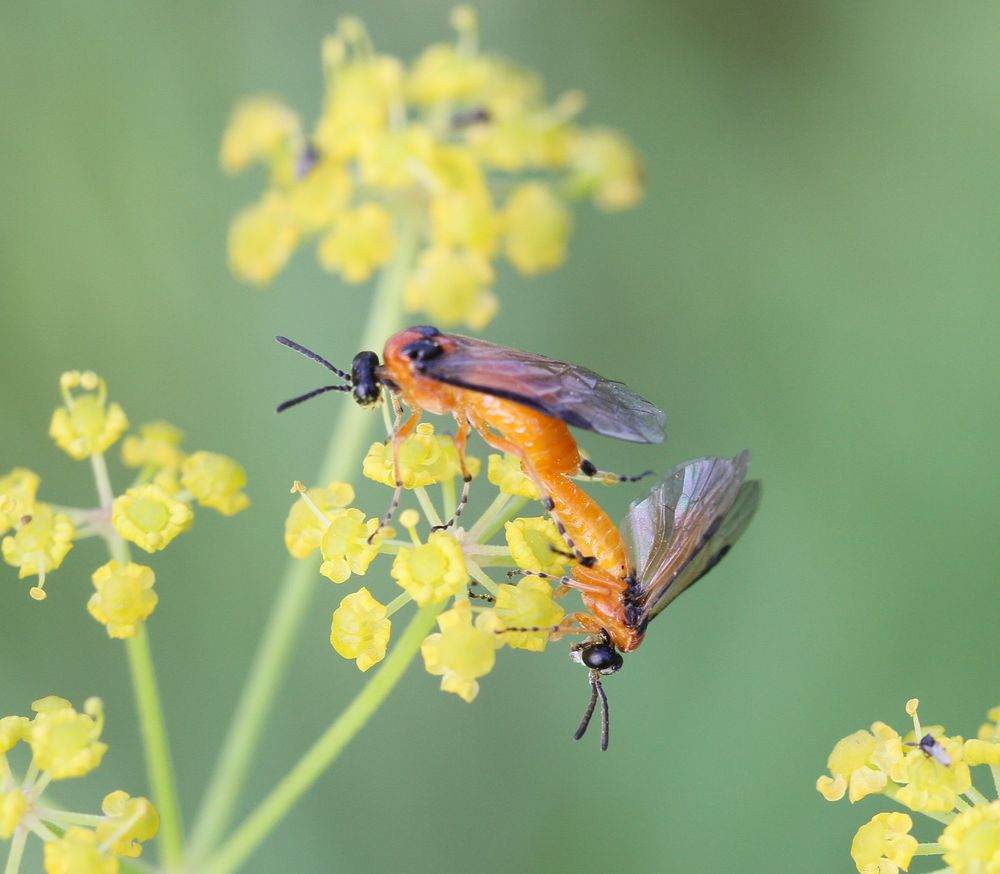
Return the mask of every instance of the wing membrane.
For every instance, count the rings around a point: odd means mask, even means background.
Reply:
[[[633,442],[658,443],[665,439],[665,413],[619,382],[608,380],[589,370],[545,357],[458,335],[443,335],[448,341],[447,353],[421,363],[421,373],[442,382],[512,400],[564,421],[568,424],[603,435]]]
[[[759,504],[762,489],[757,481],[744,482],[750,455],[745,451],[734,458],[711,457],[694,460],[677,466],[645,497],[630,506],[621,530],[630,549],[638,582],[635,599],[643,619],[648,622],[717,563],[744,531]]]

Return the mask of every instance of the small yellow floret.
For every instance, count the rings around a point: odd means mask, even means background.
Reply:
[[[569,560],[557,550],[566,550],[565,539],[560,535],[554,522],[550,519],[542,517],[531,518],[518,518],[505,524],[505,537],[515,563],[524,570],[547,573],[557,576],[561,574]]]
[[[108,747],[99,740],[104,723],[103,706],[99,698],[90,698],[85,703],[83,713],[77,712],[66,700],[51,695],[33,703],[32,708],[37,714],[25,729],[25,739],[31,748],[35,763],[42,771],[48,771],[55,780],[84,776],[99,765]]]
[[[963,760],[970,766],[983,765],[1000,766],[1000,741],[979,739],[970,739],[964,743]]]
[[[427,47],[414,63],[407,82],[407,94],[414,102],[425,105],[454,100],[465,101],[474,99],[484,88],[488,71],[487,65],[477,56],[463,53],[451,44],[434,44]]]
[[[392,257],[396,244],[392,214],[382,206],[374,202],[366,202],[356,208],[343,211],[336,220],[331,230],[319,240],[317,252],[319,263],[328,270],[338,272],[347,283],[360,283],[366,281],[375,271]]]
[[[442,474],[450,475],[442,461],[446,446],[435,436],[433,424],[421,422],[412,434],[404,440],[399,449],[399,473],[403,487],[408,489],[429,485],[440,480]],[[363,462],[363,474],[368,478],[391,487],[395,486],[394,459],[391,444],[378,442],[371,445]]]
[[[363,575],[378,552],[381,541],[379,536],[372,537],[379,529],[379,518],[366,519],[363,511],[353,508],[335,510],[330,514],[330,522],[321,539],[320,547],[324,559],[319,572],[335,583],[343,583],[353,574]]]
[[[554,269],[565,260],[568,241],[572,227],[572,216],[564,202],[542,183],[531,182],[519,185],[508,200],[504,211],[505,243],[505,254],[509,261],[524,275],[534,275]]]
[[[24,516],[31,514],[40,480],[38,475],[25,468],[16,468],[0,478],[0,534],[4,534],[9,529],[16,526]]]
[[[353,487],[346,483],[332,482],[326,487],[316,487],[305,490],[304,495],[325,518],[320,519],[306,501],[299,499],[291,507],[285,523],[284,539],[286,547],[294,558],[305,558],[318,548],[329,521],[330,511],[337,510],[347,506],[354,500],[355,494]]]
[[[430,233],[436,248],[466,250],[487,258],[492,257],[497,247],[500,223],[488,191],[443,191],[434,195],[430,203]]]
[[[425,173],[434,148],[434,139],[426,128],[418,124],[411,124],[403,130],[387,132],[380,136],[368,138],[362,145],[359,160],[363,182],[370,187],[394,191],[411,187]]]
[[[44,865],[46,874],[117,874],[119,867],[118,858],[101,850],[96,832],[80,827],[74,826],[69,828],[61,838],[44,844]]]
[[[492,320],[499,308],[498,300],[490,287],[494,280],[493,270],[487,258],[477,252],[434,246],[422,252],[415,269],[406,286],[404,304],[409,311],[423,310],[436,322],[446,326],[465,324],[478,332]]]
[[[598,128],[578,132],[574,138],[570,149],[571,175],[570,185],[576,193],[592,198],[599,208],[609,211],[621,211],[635,206],[644,194],[644,172],[641,160],[627,139],[617,132],[609,129]]]
[[[246,169],[254,162],[260,160],[271,163],[286,157],[297,147],[301,139],[300,123],[297,115],[278,98],[267,96],[255,96],[241,101],[232,113],[224,134],[220,154],[220,164],[226,172],[237,173]]]
[[[193,513],[186,504],[173,498],[161,487],[154,483],[128,490],[114,500],[112,507],[112,524],[121,536],[150,553],[163,549],[177,536],[190,528],[193,521]]]
[[[149,841],[157,834],[159,826],[159,817],[155,808],[149,800],[143,797],[130,797],[124,790],[116,790],[104,797],[102,804],[102,809],[106,819],[96,826],[96,834],[100,843],[105,844],[114,839],[108,849],[117,856],[138,857],[142,851],[141,842]]]
[[[1,547],[4,559],[8,564],[19,568],[19,579],[35,574],[41,577],[59,567],[73,545],[72,541],[76,533],[73,523],[65,514],[55,512],[47,504],[35,504],[31,516],[24,516],[15,534],[4,537]]]
[[[387,614],[387,608],[375,599],[366,588],[362,588],[345,597],[333,613],[330,640],[335,651],[344,658],[355,659],[359,670],[366,671],[384,658],[391,633],[391,622]]]
[[[230,227],[228,239],[228,254],[230,270],[241,280],[260,286],[267,285],[288,262],[300,240],[301,232],[288,196],[276,191],[269,191],[256,203],[242,210],[234,219]]]
[[[128,420],[118,403],[107,404],[106,383],[90,371],[82,373],[72,372],[63,375],[70,379],[60,379],[65,405],[55,410],[50,423],[49,434],[59,447],[76,460],[83,460],[95,454],[103,452],[115,442],[128,427]],[[73,395],[69,388],[84,388],[84,393]]]
[[[497,486],[501,492],[511,495],[524,497],[534,500],[539,500],[539,492],[537,486],[523,473],[519,457],[508,454],[501,455],[491,454],[488,460],[488,481]]]
[[[109,637],[121,639],[129,638],[135,635],[143,623],[152,613],[159,599],[153,589],[155,576],[151,568],[130,562],[125,565],[113,560],[98,568],[92,575],[92,581],[96,591],[89,599],[87,609],[96,620],[105,625]]]
[[[230,516],[246,508],[250,502],[246,494],[241,491],[248,479],[244,470],[235,460],[225,455],[200,450],[185,458],[181,467],[181,483],[190,493],[199,504],[216,510],[226,516]]]
[[[940,837],[939,842],[944,850],[943,859],[956,874],[995,874],[1000,871],[1000,800],[985,804],[979,804],[958,814],[952,822],[947,825]]]
[[[896,874],[900,869],[907,870],[918,844],[917,840],[909,834],[913,824],[911,817],[904,813],[878,813],[867,823],[859,828],[854,838],[851,849],[851,855],[860,874]]]
[[[566,612],[552,598],[552,587],[546,581],[536,577],[526,577],[518,585],[500,584],[494,611],[500,627],[507,628],[540,626],[544,628],[558,625]],[[551,634],[547,630],[509,632],[498,635],[501,643],[515,648],[542,652]]]
[[[828,767],[832,776],[822,776],[817,780],[816,789],[829,801],[839,800],[849,789],[849,799],[853,803],[870,794],[881,791],[888,784],[889,774],[903,761],[902,740],[896,732],[884,723],[877,722],[872,725],[872,732],[860,730],[844,738],[836,744],[828,759]]]
[[[494,666],[496,649],[501,645],[500,636],[494,633],[497,626],[495,618],[491,613],[481,613],[473,624],[470,603],[463,599],[451,610],[441,613],[437,620],[441,632],[429,635],[423,642],[421,650],[426,670],[433,675],[442,676],[441,690],[456,694],[467,702],[473,701],[480,690],[477,679],[489,673]]]
[[[20,716],[13,715],[0,718],[0,757],[11,749],[24,738],[25,731],[29,722],[27,718]]]
[[[439,602],[458,593],[470,580],[459,543],[452,535],[444,531],[430,533],[427,543],[413,548],[401,548],[393,562],[391,574],[400,586],[421,606]]]
[[[28,807],[27,799],[19,788],[14,788],[7,791],[0,791],[0,840],[9,840],[20,823],[23,816]]]
[[[314,232],[329,226],[340,216],[350,200],[352,192],[352,185],[349,172],[344,165],[330,160],[321,160],[319,164],[311,168],[302,180],[297,182],[290,190],[290,206],[297,222],[304,232]]]
[[[149,467],[159,470],[176,470],[180,466],[183,454],[179,448],[184,436],[182,431],[165,421],[155,421],[139,426],[139,436],[131,435],[125,438],[122,445],[122,462],[129,467]]]

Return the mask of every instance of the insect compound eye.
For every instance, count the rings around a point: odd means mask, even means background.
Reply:
[[[403,347],[401,351],[403,355],[411,360],[419,362],[426,361],[440,356],[444,350],[438,343],[429,338],[423,338],[412,342]]]
[[[354,398],[359,405],[368,406],[378,401],[381,393],[380,382],[377,372],[379,364],[378,356],[373,352],[359,352],[352,361],[351,379]]]
[[[611,644],[603,643],[582,647],[580,654],[581,663],[587,667],[605,674],[615,672],[623,666],[623,659]]]
[[[435,326],[428,326],[416,326],[410,329],[423,337],[428,338],[439,336],[441,332]]]

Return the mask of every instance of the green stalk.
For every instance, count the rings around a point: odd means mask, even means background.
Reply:
[[[298,632],[308,611],[318,577],[317,560],[290,559],[278,587],[276,599],[223,745],[221,754],[202,800],[190,842],[190,857],[194,860],[201,858],[219,841],[232,821],[235,806],[242,794],[255,752],[281,681],[287,670]],[[416,217],[408,216],[403,220],[396,255],[383,271],[375,293],[361,342],[361,349],[379,349],[387,337],[402,327],[402,297],[404,285],[415,255],[417,240]],[[355,476],[370,428],[371,418],[366,411],[345,399],[316,480],[321,485],[333,480],[349,481]]]
[[[341,714],[219,850],[201,869],[202,874],[231,874],[248,858],[292,807],[338,757],[345,747],[364,726],[399,681],[419,651],[421,643],[433,627],[435,619],[446,604],[428,605],[417,612],[378,671]]]
[[[23,826],[18,826],[15,830],[11,841],[6,864],[4,870],[4,874],[18,874],[23,856],[28,834],[27,829]]]
[[[159,843],[161,859],[167,867],[173,867],[180,863],[183,853],[183,831],[175,779],[163,711],[146,628],[143,623],[135,635],[126,641],[126,649],[134,695],[143,739],[144,755],[151,794],[160,818]],[[102,510],[110,512],[113,496],[105,458],[101,453],[90,456]],[[131,560],[127,543],[113,530],[106,540],[111,558],[124,565]]]

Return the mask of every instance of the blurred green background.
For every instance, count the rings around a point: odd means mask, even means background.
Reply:
[[[849,871],[852,832],[884,805],[827,805],[812,787],[835,740],[879,718],[905,730],[904,700],[920,695],[923,719],[969,736],[997,697],[997,564],[994,445],[998,429],[997,318],[1000,85],[996,46],[1000,9],[995,4],[707,2],[504,2],[480,3],[483,42],[541,70],[553,92],[578,86],[590,97],[585,121],[611,124],[630,134],[648,160],[649,194],[639,209],[613,217],[583,208],[567,265],[533,282],[503,271],[496,287],[503,305],[488,338],[583,364],[628,383],[669,411],[672,434],[663,448],[584,439],[603,465],[626,471],[750,447],[766,492],[762,510],[732,558],[654,624],[644,646],[607,685],[612,707],[612,750],[569,739],[588,697],[584,674],[557,644],[542,656],[504,651],[473,706],[437,691],[437,681],[418,668],[245,870],[344,871]],[[161,603],[150,625],[187,815],[194,812],[285,562],[281,533],[291,479],[312,477],[340,398],[276,419],[273,403],[316,384],[318,372],[271,341],[281,331],[346,364],[356,349],[369,291],[341,287],[302,252],[266,293],[241,286],[228,275],[223,244],[230,215],[259,192],[260,177],[230,181],[217,170],[219,136],[234,101],[251,91],[279,92],[311,118],[320,98],[319,42],[343,12],[361,12],[380,47],[409,59],[426,43],[447,37],[447,2],[300,3],[6,4],[0,15],[0,187],[7,205],[0,243],[0,471],[21,463],[44,474],[43,497],[71,504],[92,500],[89,469],[63,456],[45,436],[62,369],[96,368],[135,423],[165,417],[188,432],[188,446],[229,452],[248,468],[253,508],[229,521],[202,511],[194,530],[153,561]],[[0,597],[0,713],[22,712],[41,694],[105,698],[111,751],[95,775],[58,787],[65,803],[90,810],[110,788],[145,789],[124,657],[83,609],[102,550],[93,540],[75,548],[39,606],[7,567]],[[318,579],[314,607],[249,787],[245,810],[274,783],[363,681],[327,644],[330,612],[346,591]],[[638,486],[599,494],[617,518]],[[362,505],[380,508],[384,491],[364,488]],[[910,870],[927,871],[940,860],[917,860]]]

